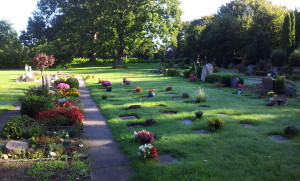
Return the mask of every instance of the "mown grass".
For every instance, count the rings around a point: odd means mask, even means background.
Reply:
[[[177,77],[166,77],[162,75],[150,73],[150,69],[160,65],[154,64],[130,64],[128,69],[112,69],[108,66],[98,67],[79,67],[71,70],[75,73],[83,75],[96,75],[96,78],[85,80],[94,99],[101,108],[104,115],[108,118],[108,122],[113,134],[123,149],[129,156],[133,167],[136,171],[136,178],[140,180],[297,180],[300,175],[299,163],[300,143],[299,136],[293,137],[291,142],[279,143],[267,137],[273,134],[283,134],[283,129],[290,124],[300,128],[300,106],[296,99],[287,99],[292,103],[285,106],[266,107],[267,99],[258,99],[254,93],[244,93],[240,96],[232,93],[233,89],[225,88],[217,88],[211,84],[189,82],[185,79]],[[158,149],[160,154],[167,153],[181,160],[168,166],[151,162],[142,162],[136,153],[139,145],[133,139],[133,130],[125,125],[134,122],[142,122],[149,117],[154,118],[159,122],[155,126],[144,128],[155,133],[157,139],[154,144]],[[199,104],[188,104],[183,101],[191,101],[195,98],[175,100],[164,92],[160,92],[167,86],[173,86],[173,93],[180,97],[184,91],[192,95],[199,86],[206,91],[208,98],[206,102]],[[223,118],[225,122],[224,128],[209,135],[197,135],[194,130],[207,128],[206,120],[213,117],[218,117],[219,112],[229,115]],[[113,92],[106,92],[98,82],[99,78],[103,80],[110,80],[113,84]],[[194,111],[200,109],[202,104],[211,107],[204,111],[204,118],[195,120]],[[139,119],[126,121],[120,119],[120,115],[136,114]],[[142,99],[150,89],[156,89],[156,97]],[[124,111],[124,109],[134,104],[141,105],[141,109]],[[124,77],[133,82],[133,86],[120,85]],[[191,119],[195,122],[191,125],[185,125],[179,121],[182,119]],[[179,112],[174,115],[165,115],[160,112],[172,110]],[[244,128],[239,123],[247,123],[255,125],[255,128]],[[137,86],[144,88],[142,93],[130,92]],[[109,96],[108,100],[101,100],[103,93]],[[156,104],[166,106],[159,109],[155,108]]]
[[[0,73],[0,116],[2,116],[6,111],[10,109],[15,105],[18,100],[20,96],[24,95],[24,92],[31,86],[37,85],[39,83],[33,82],[16,82],[16,80],[20,75],[25,74],[25,70],[1,70]]]

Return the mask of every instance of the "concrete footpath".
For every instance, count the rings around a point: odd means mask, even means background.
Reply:
[[[7,120],[8,121],[11,117],[15,116],[20,115],[20,103],[16,103],[18,104],[11,109],[6,112],[5,113],[4,115],[0,117],[0,129],[1,131],[3,127]]]
[[[91,98],[89,89],[86,86],[82,77],[80,76],[75,76],[79,80],[80,86],[79,90],[80,94],[80,100],[84,103],[85,109],[84,134],[88,137],[87,139],[89,146],[88,157],[90,165],[91,171],[91,181],[126,181],[130,179],[134,172],[130,166],[130,162],[126,155],[122,151],[112,136],[111,132],[107,124],[106,118],[102,115],[100,110],[95,102]]]

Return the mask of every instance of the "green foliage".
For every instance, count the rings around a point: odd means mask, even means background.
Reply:
[[[287,78],[283,77],[280,76],[276,78],[275,87],[275,93],[280,94],[285,92],[286,86],[286,79]]]
[[[184,78],[190,78],[191,72],[191,71],[192,70],[188,69],[184,71],[183,74]]]
[[[258,63],[258,61],[263,60],[268,60],[270,59],[271,51],[271,41],[269,33],[261,31],[260,31],[256,33],[254,40],[251,46],[249,47],[248,52],[248,56],[247,63],[253,65]]]
[[[218,74],[210,74],[205,77],[205,82],[209,83],[220,82],[223,76]]]
[[[2,130],[2,134],[4,138],[9,139],[21,139],[24,132],[24,124],[22,120],[21,116],[16,116],[14,117],[13,117],[5,123],[5,124]]]
[[[287,54],[285,50],[283,49],[277,49],[273,51],[271,55],[271,62],[273,66],[281,66],[286,64],[287,62]]]
[[[44,135],[45,130],[44,127],[43,127],[40,125],[34,125],[30,127],[28,133],[30,138],[31,137],[38,137]]]
[[[50,95],[49,96],[49,92],[47,88],[48,87],[42,87],[44,86],[40,87],[37,87],[33,86],[35,87],[30,87],[29,90],[24,94],[27,96],[38,96],[49,97]]]
[[[280,48],[281,48],[287,52],[287,55],[290,55],[292,52],[295,40],[294,30],[291,29],[295,26],[295,22],[294,17],[292,19],[290,13],[287,13],[284,19],[284,22],[282,26],[282,30],[280,40]]]
[[[173,69],[167,69],[166,72],[167,75],[170,76],[178,76],[178,74],[177,70]]]
[[[203,111],[201,110],[197,110],[195,113],[196,118],[202,118],[203,114]]]
[[[300,49],[296,49],[288,58],[289,66],[292,67],[296,67],[298,66],[299,68],[300,64]]]
[[[205,92],[202,88],[198,87],[198,88],[195,93],[194,96],[196,100],[194,101],[198,103],[205,102],[207,98],[207,96]]]
[[[69,86],[70,84],[70,88],[73,88],[78,89],[79,87],[79,81],[75,78],[70,77],[70,78],[67,79],[66,82]]]
[[[230,87],[230,79],[236,76],[232,75],[224,75],[223,77],[222,75],[221,82],[221,83],[225,85],[226,87]]]
[[[41,124],[47,126],[64,126],[69,125],[69,121],[70,122],[68,117],[64,115],[57,115],[57,116],[49,118],[41,119],[36,120]]]
[[[224,120],[217,118],[212,118],[208,120],[207,123],[207,124],[210,129],[210,130],[215,131],[222,128],[225,123]]]
[[[48,97],[38,96],[26,96],[26,97],[22,99],[21,104],[21,110],[20,110],[22,115],[27,115],[31,117],[33,117],[39,113],[40,112],[52,109],[56,108],[55,107],[51,99],[47,98]]]
[[[216,73],[220,71],[220,68],[215,66],[213,68],[213,73]]]
[[[285,127],[284,132],[287,136],[291,136],[289,137],[295,136],[299,134],[299,129],[294,126],[288,126],[286,127]]]

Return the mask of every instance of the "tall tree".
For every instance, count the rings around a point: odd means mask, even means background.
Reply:
[[[259,61],[262,61],[266,63],[269,61],[271,54],[271,41],[269,33],[261,31],[259,32],[257,32],[253,42],[251,46],[249,47],[247,63],[252,65],[255,64],[259,63]]]
[[[298,49],[299,47],[300,49],[300,11],[296,9],[295,12],[295,41],[296,41],[295,43]]]
[[[292,24],[291,20],[290,13],[287,13],[285,17],[284,22],[282,26],[282,29],[280,41],[280,48],[286,50],[288,56],[289,55],[292,53],[293,47],[293,37],[291,27],[292,27],[291,23]]]

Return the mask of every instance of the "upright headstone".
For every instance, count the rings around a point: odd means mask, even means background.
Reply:
[[[28,65],[26,63],[25,65],[25,70],[26,74],[28,70]]]
[[[28,70],[30,74],[32,71],[32,67],[30,66],[28,66]]]
[[[266,92],[274,91],[275,85],[275,79],[273,78],[264,78],[263,81],[263,91]]]
[[[278,67],[272,67],[272,73],[276,75],[278,72]]]
[[[237,88],[237,86],[239,82],[239,78],[235,77],[231,78],[230,79],[230,87],[233,88]]]
[[[254,68],[253,65],[249,65],[247,68],[247,72],[250,73],[252,73]]]
[[[205,77],[208,75],[213,73],[213,66],[210,64],[206,64],[203,68],[202,70],[201,79],[204,83],[205,81]]]

